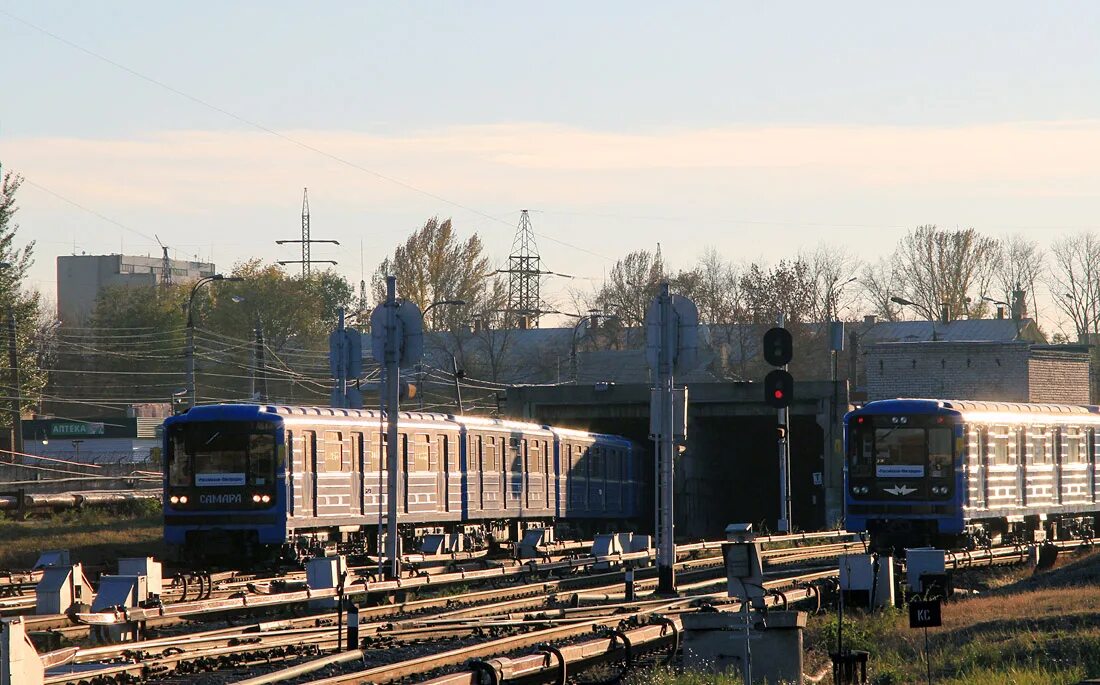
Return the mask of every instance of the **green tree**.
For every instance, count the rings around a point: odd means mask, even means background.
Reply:
[[[480,238],[476,233],[463,241],[455,232],[450,219],[442,221],[434,216],[408,237],[404,243],[396,248],[394,254],[381,262],[372,278],[372,289],[376,303],[386,299],[386,276],[396,276],[398,297],[416,303],[422,311],[434,302],[449,300],[461,300],[467,303],[466,307],[437,307],[430,312],[424,325],[429,330],[451,330],[465,323],[471,312],[483,309],[486,302],[492,299],[492,269]]]
[[[40,358],[35,343],[44,327],[41,318],[41,294],[25,287],[26,272],[33,264],[34,241],[30,241],[21,248],[17,247],[18,224],[14,221],[18,210],[15,196],[23,181],[22,176],[10,171],[4,172],[0,167],[0,261],[7,265],[0,269],[0,303],[6,323],[14,320],[16,333],[16,352],[19,369],[20,413],[41,402],[47,379],[46,371],[39,365]],[[3,334],[4,344],[4,397],[11,398],[15,387],[8,358],[8,335],[6,327]],[[0,414],[0,424],[11,429],[13,414],[9,410]],[[2,405],[12,407],[12,400],[8,399]]]

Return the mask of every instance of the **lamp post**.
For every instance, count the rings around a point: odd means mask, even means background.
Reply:
[[[422,312],[422,319],[426,319],[428,313],[435,307],[444,305],[457,306],[465,306],[467,301],[460,299],[454,299],[452,300],[442,300],[430,303]],[[417,391],[419,407],[421,411],[424,409],[423,378],[423,366],[422,362],[417,362]]]
[[[591,310],[588,314],[580,317],[574,327],[571,340],[571,352],[570,356],[571,364],[571,372],[573,383],[577,382],[578,378],[577,341],[577,334],[582,323],[589,321],[591,328],[591,321],[601,318],[618,321],[619,317],[615,315],[605,315],[595,310]]]
[[[903,306],[919,307],[916,303],[900,297],[893,296],[890,297],[890,301]],[[934,318],[930,321],[932,328],[931,341],[937,341],[936,321]]]
[[[213,274],[213,275],[200,278],[191,289],[187,306],[186,339],[187,347],[187,385],[189,408],[194,407],[197,403],[195,376],[194,343],[194,322],[193,301],[196,294],[202,286],[215,281],[228,281],[239,282],[244,278],[232,276],[227,277],[221,274]]]

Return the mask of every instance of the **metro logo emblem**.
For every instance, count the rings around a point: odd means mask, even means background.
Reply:
[[[883,488],[884,491],[895,496],[904,496],[916,492],[916,488],[912,488],[900,485],[896,485],[891,488]]]

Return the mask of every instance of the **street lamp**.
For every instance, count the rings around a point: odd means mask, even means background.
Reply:
[[[578,378],[577,341],[577,334],[582,323],[589,321],[597,320],[600,318],[617,321],[621,319],[616,315],[603,314],[595,310],[591,310],[588,314],[580,317],[575,325],[572,333],[571,346],[571,356],[570,354],[572,377],[574,384]]]
[[[417,362],[417,395],[419,399],[419,408],[422,412],[424,408],[423,379],[424,375],[422,362]],[[441,305],[460,306],[465,306],[467,301],[460,299],[454,299],[452,300],[442,300],[430,303],[422,312],[422,319],[434,308]],[[457,370],[457,363],[452,355],[452,364]],[[457,389],[458,381],[456,376],[455,383]]]
[[[239,282],[245,279],[235,276],[225,276],[221,274],[215,274],[200,278],[191,289],[187,306],[187,384],[189,407],[193,407],[197,404],[195,374],[194,345],[194,322],[193,301],[197,292],[202,286],[215,281],[228,281]]]
[[[919,306],[915,302],[899,297],[894,296],[890,297],[890,301],[903,306],[911,306],[915,307]],[[936,322],[934,319],[930,321],[932,328],[931,341],[937,341]]]

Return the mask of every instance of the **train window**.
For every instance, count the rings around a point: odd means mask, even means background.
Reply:
[[[527,441],[514,438],[510,441],[508,452],[508,469],[512,472],[521,472],[523,469],[523,456],[526,451],[526,447]]]
[[[1029,451],[1031,458],[1031,463],[1036,464],[1044,464],[1051,463],[1051,455],[1049,451],[1048,438],[1046,429],[1041,427],[1032,427],[1030,438],[1030,447]]]
[[[1064,434],[1064,441],[1065,449],[1062,460],[1066,463],[1080,463],[1084,461],[1083,436],[1079,429],[1073,428],[1067,428]]]
[[[484,439],[484,470],[494,472],[501,470],[497,458],[497,449],[495,436],[486,436]]]
[[[388,469],[388,434],[382,432],[379,439],[375,444],[375,468],[383,471]]]
[[[890,428],[875,430],[875,450],[877,475],[895,476],[900,474],[903,467],[924,467],[926,457],[925,450],[925,430],[921,428]]]
[[[1008,446],[1008,439],[1007,428],[999,427],[991,430],[995,431],[1006,431],[1004,432],[988,432],[986,437],[987,457],[989,465],[1003,465],[1009,463]]]
[[[540,444],[538,440],[533,440],[528,443],[526,462],[527,464],[527,471],[537,473],[541,472],[541,455]]]
[[[275,444],[274,435],[268,434],[250,434],[248,448],[249,482],[253,485],[261,486],[274,484],[275,474]]]
[[[946,477],[950,475],[953,462],[952,445],[952,431],[948,428],[929,428],[928,433],[928,458],[931,477]]]
[[[325,441],[324,448],[324,471],[329,472],[339,472],[343,466],[344,454],[342,433],[335,431],[325,431],[324,436]]]
[[[605,460],[602,448],[595,446],[590,448],[590,472],[593,478],[600,479],[604,478],[605,474]]]
[[[429,471],[430,465],[431,440],[430,436],[423,434],[416,434],[414,438],[414,462],[413,469],[416,471]]]

